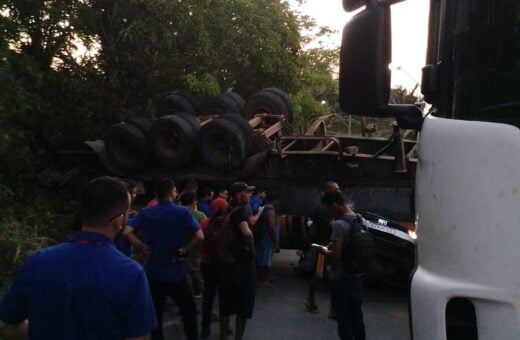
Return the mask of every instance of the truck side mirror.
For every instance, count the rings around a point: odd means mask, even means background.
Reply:
[[[339,86],[340,94],[339,102],[341,110],[348,114],[363,116],[382,117],[395,117],[399,127],[403,128],[420,130],[423,119],[421,110],[413,105],[389,105],[391,74],[389,67],[391,60],[391,24],[390,5],[403,0],[389,0],[382,2],[375,0],[365,0],[366,8],[351,19],[344,29],[340,57],[340,82]],[[357,0],[344,0],[343,4],[345,8],[356,8],[362,1]]]
[[[344,113],[365,116],[384,116],[385,112],[381,110],[389,103],[391,73],[389,67],[391,60],[391,28],[390,9],[388,5],[382,5],[377,2],[372,5],[367,5],[366,9],[354,16],[344,29],[340,57],[340,107]]]
[[[365,5],[366,0],[343,0],[343,9],[344,7],[345,11],[350,12],[356,10]]]

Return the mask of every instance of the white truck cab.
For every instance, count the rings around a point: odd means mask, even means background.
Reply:
[[[410,285],[410,325],[412,339],[432,340],[457,339],[520,339],[520,0],[431,0],[427,60],[423,69],[422,90],[425,100],[433,106],[426,115],[411,106],[388,105],[390,49],[390,5],[402,0],[344,0],[344,9],[351,10],[367,6],[346,25],[343,38],[340,67],[340,106],[345,113],[367,116],[394,116],[400,128],[420,130],[415,192],[416,220],[416,266]]]

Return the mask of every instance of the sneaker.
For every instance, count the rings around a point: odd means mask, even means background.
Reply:
[[[313,304],[311,304],[307,302],[305,302],[305,308],[307,312],[312,313],[319,313],[319,310],[317,306]]]

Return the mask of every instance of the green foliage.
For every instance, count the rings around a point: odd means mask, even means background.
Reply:
[[[55,205],[60,201],[60,197],[52,192],[36,188],[29,190],[20,189],[16,190],[0,184],[0,247],[1,251],[0,256],[0,295],[8,286],[11,280],[26,257],[39,248],[51,245],[66,240],[71,223],[71,216],[57,214]]]
[[[328,113],[328,106],[317,101],[315,97],[313,97],[311,93],[302,90],[292,97],[293,101],[293,109],[295,117],[295,125],[303,125],[311,121],[318,116]]]
[[[201,76],[191,75],[187,75],[184,79],[184,83],[183,88],[188,90],[195,95],[201,97],[209,97],[217,95],[220,91],[220,86],[217,80],[212,76],[208,74],[204,74]]]

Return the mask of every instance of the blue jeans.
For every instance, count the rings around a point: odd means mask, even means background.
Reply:
[[[365,328],[363,320],[363,316],[361,307],[362,303],[363,285],[363,277],[347,277],[336,280],[331,280],[331,301],[336,313],[336,317],[338,328],[338,333],[341,340],[349,340],[353,339],[360,340],[365,340]]]

